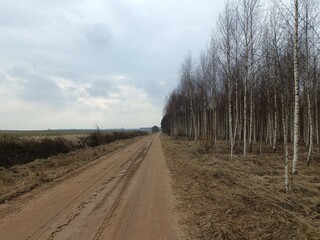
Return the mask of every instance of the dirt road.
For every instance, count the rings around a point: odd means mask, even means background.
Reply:
[[[77,174],[62,181],[55,183],[49,187],[42,187],[13,201],[0,206],[0,240],[39,239],[137,239],[141,240],[148,239],[180,239],[180,233],[176,223],[176,218],[173,209],[173,201],[170,184],[170,179],[158,133],[145,138],[127,147],[108,155],[88,166]]]

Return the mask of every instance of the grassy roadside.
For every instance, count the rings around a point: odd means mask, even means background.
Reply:
[[[31,190],[36,187],[44,183],[50,182],[63,176],[71,172],[88,163],[98,159],[106,154],[110,153],[141,139],[143,137],[134,137],[136,138],[115,141],[109,144],[99,146],[91,148],[87,148],[60,155],[50,157],[46,159],[39,159],[27,164],[14,166],[8,169],[0,168],[0,203],[4,202]]]
[[[314,163],[308,168],[305,164],[301,164],[299,174],[296,178],[293,192],[290,196],[286,196],[283,190],[283,176],[284,168],[281,154],[276,154],[254,154],[245,159],[241,155],[237,155],[230,161],[229,154],[217,153],[201,153],[200,148],[192,142],[172,139],[167,136],[162,135],[161,140],[173,181],[173,191],[177,197],[178,203],[177,208],[182,217],[182,225],[189,239],[298,239],[320,239],[320,163]],[[225,148],[222,143],[219,149]]]

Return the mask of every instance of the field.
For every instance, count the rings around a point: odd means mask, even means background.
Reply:
[[[226,142],[219,142],[214,148],[212,152],[204,153],[199,145],[191,141],[179,140],[163,135],[161,138],[168,165],[173,179],[173,188],[177,201],[176,206],[181,217],[180,223],[189,239],[298,239],[320,239],[320,163],[316,157],[308,168],[305,163],[305,153],[301,154],[299,166],[300,170],[299,175],[294,177],[292,193],[287,196],[284,191],[284,175],[283,152],[260,154],[258,148],[245,159],[240,153],[231,159],[227,150]]]
[[[56,136],[77,135],[87,135],[95,132],[97,130],[95,129],[49,129],[47,130],[0,130],[0,135],[5,135],[23,137],[33,137],[40,136],[44,137],[49,136]],[[99,129],[102,133],[107,134],[105,133],[120,132],[129,132],[140,131],[140,129]]]

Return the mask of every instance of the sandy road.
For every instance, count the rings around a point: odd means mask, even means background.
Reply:
[[[171,192],[169,175],[158,134],[144,138],[129,146],[104,157],[77,174],[48,188],[38,189],[27,196],[23,196],[11,202],[0,206],[0,240],[39,239],[137,239],[141,240],[148,239],[179,239],[180,235],[173,209],[173,200]]]

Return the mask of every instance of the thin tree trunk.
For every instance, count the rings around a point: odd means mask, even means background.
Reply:
[[[262,153],[262,146],[263,136],[262,135],[258,136],[260,137],[260,147],[259,145],[260,151],[260,156]],[[262,120],[260,123],[260,124],[262,130]],[[261,134],[261,129],[260,132]]]
[[[256,115],[254,110],[253,112],[253,144],[257,143],[256,142],[257,137],[256,134]]]
[[[198,136],[197,130],[195,114],[194,106],[192,96],[190,88],[189,91],[190,105],[192,120],[193,127],[194,139],[195,143],[197,140],[197,134]]]
[[[214,120],[215,124],[215,129],[214,127],[215,130],[215,134],[214,141],[216,144],[217,140],[217,136],[218,132],[217,125],[217,106],[215,102],[214,109],[214,111],[215,115],[214,113],[215,122]]]
[[[229,112],[228,110],[229,120],[229,133],[230,149],[230,155],[232,159],[233,153],[233,140],[232,123],[232,113],[231,96],[232,91],[231,88],[231,81],[229,76],[228,79],[228,108]]]
[[[252,142],[253,126],[253,86],[251,86],[250,97],[250,110],[249,127],[249,140],[248,138],[249,144],[249,151],[252,152]]]
[[[248,72],[248,43],[246,43],[245,63],[245,72],[244,89],[244,107],[243,105],[244,110],[244,114],[243,119],[244,123],[243,132],[244,152],[244,157],[246,157],[247,153],[247,90]],[[244,37],[247,39],[247,36]]]
[[[315,103],[315,120],[316,140],[318,146],[319,144],[319,127],[318,110],[318,89],[317,75],[316,62],[316,58],[314,55],[314,75],[315,91],[315,99],[314,97]]]
[[[309,166],[310,162],[311,156],[313,149],[313,125],[312,120],[313,122],[311,107],[312,109],[311,102],[311,82],[310,73],[309,46],[309,38],[308,34],[309,24],[308,26],[309,20],[308,12],[309,10],[309,6],[307,6],[305,12],[306,14],[305,19],[306,23],[305,28],[305,37],[306,57],[306,76],[307,94],[308,114],[308,124],[309,122],[308,129],[309,129],[308,133],[308,145],[309,149],[308,150],[307,163]]]
[[[308,112],[309,128],[309,146],[308,153],[307,162],[308,166],[310,164],[310,160],[313,149],[313,127],[312,118],[311,105],[310,92],[307,93],[308,108]]]
[[[278,118],[278,113],[277,100],[277,96],[275,93],[274,100],[274,106],[275,110],[274,115],[274,129],[273,140],[273,144],[272,149],[274,153],[276,150],[277,134]]]
[[[299,78],[298,65],[298,13],[298,0],[295,0],[295,26],[294,47],[294,100],[295,98],[294,105],[294,138],[293,151],[293,155],[292,174],[294,175],[298,174],[298,152],[299,130],[299,81],[298,76]]]
[[[318,111],[318,95],[316,92],[315,103],[315,113],[316,117],[315,115],[316,132],[316,137],[317,145],[319,145],[319,126]]]
[[[236,137],[238,129],[239,119],[239,111],[238,107],[239,109],[238,93],[238,82],[236,79],[236,101],[235,106],[236,110],[235,125],[234,131],[233,144],[233,149],[234,149],[236,141]]]
[[[230,150],[230,155],[232,159],[233,153],[233,137],[232,120],[232,104],[231,99],[232,95],[231,78],[231,63],[230,54],[230,50],[229,46],[227,51],[228,71],[228,110],[229,120],[228,118],[229,126],[229,132]]]
[[[290,192],[290,187],[289,182],[290,184],[289,177],[289,170],[288,149],[287,132],[287,120],[286,122],[287,117],[286,110],[284,102],[284,98],[283,93],[281,98],[282,112],[282,117],[283,133],[284,139],[285,157],[285,186],[286,194],[289,194]]]
[[[242,114],[240,114],[239,115],[239,127],[238,140],[240,141],[242,140],[243,128],[243,118]],[[239,102],[239,112],[241,113],[242,111],[242,105],[240,100]]]

